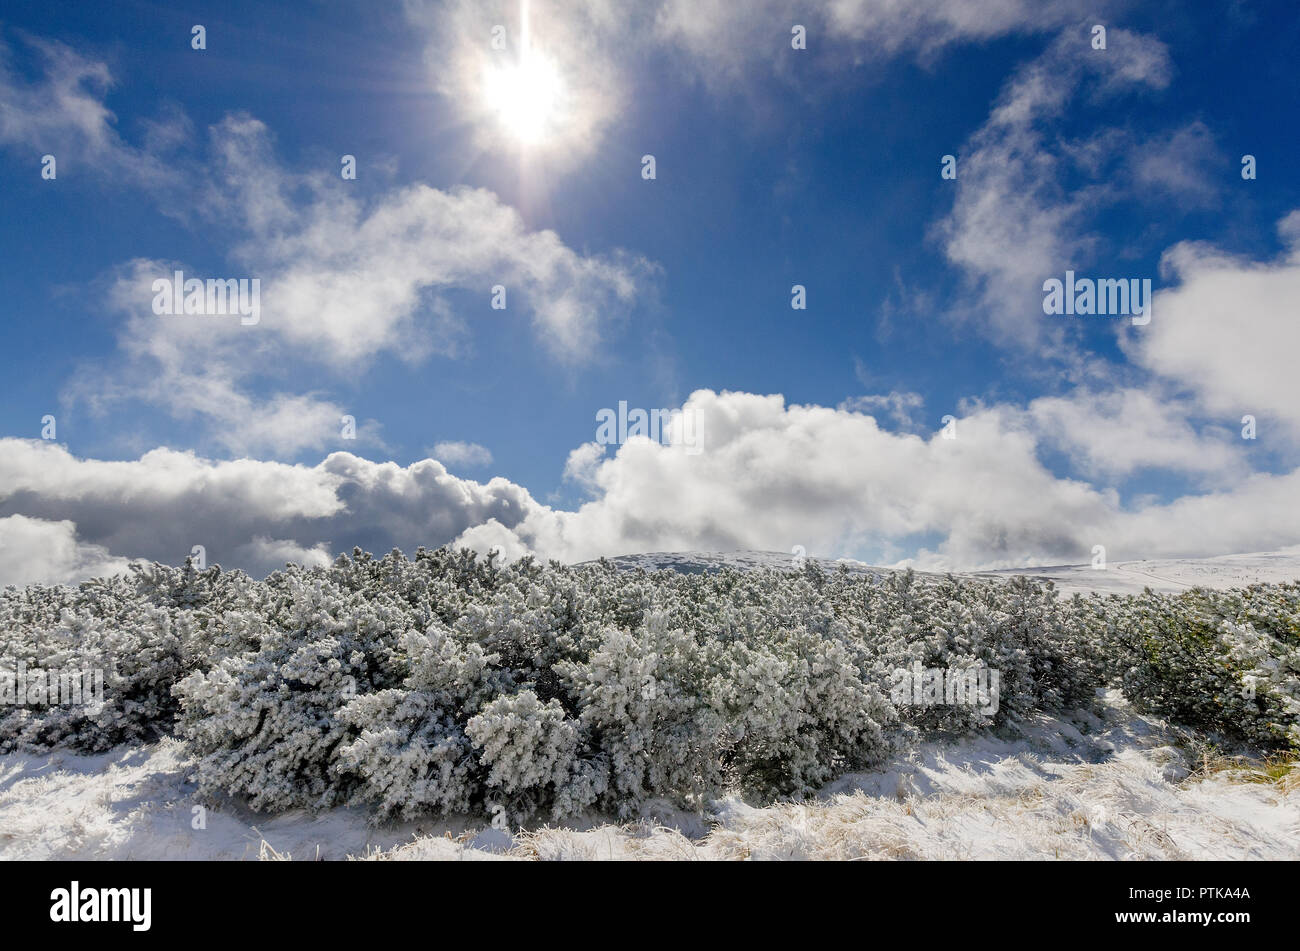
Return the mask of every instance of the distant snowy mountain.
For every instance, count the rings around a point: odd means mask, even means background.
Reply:
[[[1023,575],[1041,580],[1050,580],[1066,596],[1074,593],[1131,594],[1148,587],[1155,591],[1176,592],[1199,586],[1220,589],[1246,586],[1254,583],[1300,581],[1300,545],[1275,551],[1227,555],[1207,558],[1167,559],[1114,562],[1099,570],[1087,564],[1032,567],[956,573],[963,576],[1002,579]],[[728,567],[744,570],[772,569],[786,571],[796,568],[796,555],[778,552],[735,551],[731,552],[679,552],[624,555],[606,559],[620,569],[671,570],[686,574],[716,572]],[[843,566],[853,575],[881,578],[900,569],[869,565],[852,559],[831,559],[807,556],[805,561],[816,562],[829,572]],[[935,575],[930,572],[916,572],[922,575]]]

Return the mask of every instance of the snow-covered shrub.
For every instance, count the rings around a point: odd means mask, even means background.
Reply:
[[[325,580],[295,572],[283,578],[283,594],[267,617],[235,612],[227,616],[256,647],[220,659],[206,670],[195,670],[173,688],[181,706],[180,729],[197,758],[196,777],[202,789],[246,796],[255,810],[330,806],[346,799],[352,782],[329,771],[332,752],[350,736],[338,711],[360,693],[384,686],[384,656],[406,631],[407,615],[381,600],[343,592]]]
[[[347,741],[338,746],[332,772],[354,788],[351,802],[374,804],[382,814],[465,811],[474,804],[479,791],[478,770],[465,728],[470,717],[494,696],[514,685],[510,672],[497,667],[497,657],[486,653],[479,644],[458,642],[451,630],[437,622],[424,633],[407,632],[400,648],[387,659],[388,673],[402,677],[399,685],[354,697],[337,710],[336,723],[347,730]]]
[[[601,805],[627,813],[646,799],[662,796],[692,802],[721,788],[721,720],[709,703],[707,689],[710,667],[705,650],[696,638],[681,630],[669,630],[666,616],[655,612],[629,632],[606,626],[598,643],[583,661],[563,661],[557,668],[568,691],[566,697],[571,708],[576,710],[587,747],[599,754],[598,766],[609,769],[609,778]]]
[[[1165,715],[1181,723],[1236,737],[1263,749],[1300,748],[1300,584],[1256,585],[1246,589],[1221,592],[1196,589],[1173,596],[1146,592],[1139,598],[1106,600],[1093,623],[1100,629],[1106,659],[1123,692],[1140,707]]]
[[[574,567],[525,559],[504,567],[465,552],[419,550],[411,560],[396,551],[377,559],[359,550],[323,569],[289,566],[258,582],[239,572],[151,566],[74,588],[37,586],[0,592],[0,671],[26,667],[104,669],[103,708],[24,704],[0,707],[0,750],[64,746],[93,751],[171,731],[187,740],[201,791],[241,796],[257,810],[359,804],[382,816],[471,811],[518,823],[532,816],[559,818],[589,809],[629,814],[662,797],[691,808],[732,788],[764,796],[806,794],[846,770],[864,767],[925,737],[1007,725],[1042,711],[1065,711],[1090,704],[1098,687],[1116,683],[1141,706],[1193,726],[1238,736],[1258,747],[1300,746],[1300,585],[1257,585],[1240,591],[1061,599],[1051,585],[1024,579],[923,578],[907,571],[867,579],[809,564],[800,570],[686,574],[617,570],[607,562]],[[996,708],[894,695],[898,674],[915,668],[955,676],[996,670],[1000,686]]]
[[[739,784],[768,795],[810,792],[846,768],[867,766],[891,750],[884,727],[896,723],[898,714],[877,683],[865,679],[843,644],[802,633],[790,633],[754,647],[737,640],[728,645],[709,684],[709,698],[715,710],[720,711],[727,730],[727,762]]]
[[[162,607],[137,599],[127,579],[117,578],[90,581],[76,589],[32,587],[24,590],[6,589],[0,596],[0,674],[15,682],[21,670],[27,677],[71,677],[81,682],[80,703],[52,702],[60,698],[13,698],[0,707],[0,752],[65,746],[84,752],[100,752],[122,743],[150,737],[170,726],[176,708],[170,690],[183,671],[182,643],[172,614]]]
[[[465,732],[479,753],[479,762],[488,771],[483,779],[489,812],[504,814],[505,818],[516,822],[531,817],[543,802],[554,802],[558,791],[569,788],[579,742],[579,731],[576,723],[566,717],[564,709],[554,698],[544,704],[531,689],[512,696],[500,696],[490,702],[466,724]],[[574,802],[568,805],[575,810],[592,804],[594,798],[586,802]]]

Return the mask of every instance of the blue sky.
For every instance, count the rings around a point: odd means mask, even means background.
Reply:
[[[487,88],[520,60],[520,3],[56,5],[17,1],[0,20],[0,163],[6,212],[0,230],[5,330],[0,509],[12,579],[65,581],[139,557],[175,561],[201,543],[214,560],[259,571],[352,547],[457,543],[566,558],[680,547],[756,547],[954,568],[1088,560],[1094,543],[1125,557],[1224,553],[1300,544],[1297,517],[1270,509],[1295,488],[1300,401],[1281,355],[1295,344],[1296,77],[1300,17],[1288,3],[1001,3],[972,18],[972,4],[927,0],[904,15],[880,3],[684,3],[530,3],[530,51],[558,90],[549,104],[506,82],[505,104]],[[1153,324],[1044,315],[1041,283],[1070,269],[1097,277],[1153,280]],[[261,280],[262,318],[165,318],[149,312],[149,282],[179,266],[188,276]],[[618,406],[686,408],[703,420],[704,451],[635,444],[592,448],[598,411]],[[519,108],[541,125],[531,141],[520,140]],[[957,180],[940,179],[942,155],[957,156]],[[342,413],[358,420],[358,439],[340,437]],[[343,154],[357,157],[356,181],[339,176]],[[807,49],[791,49],[792,25],[806,26]],[[807,288],[807,310],[790,308],[794,284]],[[506,310],[489,307],[495,284],[507,287]],[[1258,177],[1242,179],[1242,155],[1256,156]],[[57,417],[56,438],[40,440],[44,415]],[[1241,438],[1243,415],[1257,417],[1257,438]],[[191,49],[192,25],[205,26],[206,49]],[[494,25],[506,26],[506,50],[490,47]],[[44,154],[56,156],[56,179],[41,178]],[[642,178],[642,155],[655,155],[656,178]],[[1107,27],[1106,49],[1092,48],[1094,25]],[[956,439],[943,439],[944,415],[956,417]]]

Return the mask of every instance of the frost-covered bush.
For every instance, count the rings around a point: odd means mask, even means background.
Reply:
[[[74,704],[67,697],[7,698],[0,710],[0,752],[65,746],[83,752],[100,752],[124,742],[153,737],[171,725],[177,705],[170,691],[185,669],[183,639],[190,626],[186,611],[172,611],[139,597],[130,577],[90,581],[77,589],[34,586],[22,590],[10,588],[0,593],[0,674],[16,687],[20,670],[29,681],[50,676],[78,681],[81,695]]]
[[[351,737],[348,724],[339,717],[341,707],[360,693],[388,686],[386,656],[408,631],[408,613],[384,599],[342,590],[327,579],[296,571],[275,578],[281,594],[263,615],[237,610],[226,615],[229,636],[218,640],[245,640],[250,648],[221,657],[205,669],[196,669],[173,687],[181,706],[180,729],[198,759],[196,777],[201,787],[246,796],[254,809],[331,806],[344,800],[351,790],[351,777],[337,775],[330,769],[336,749]]]
[[[1300,748],[1300,584],[1253,585],[1244,590],[1218,591],[1196,589],[1173,596],[1147,592],[1140,598],[1110,599],[1099,606],[1094,621],[1112,674],[1125,694],[1142,708],[1157,712],[1185,724],[1244,739],[1260,749]]]
[[[37,586],[0,592],[0,670],[27,667],[102,667],[106,672],[103,709],[34,704],[0,707],[0,750],[69,747],[93,751],[167,732],[185,738],[201,791],[243,797],[253,808],[271,810],[357,804],[381,816],[475,811],[514,823],[536,816],[557,818],[591,809],[628,814],[657,797],[694,807],[730,788],[765,796],[806,794],[846,770],[865,767],[926,737],[1008,725],[1042,711],[1066,711],[1090,704],[1099,686],[1117,684],[1142,708],[1265,748],[1300,744],[1300,585],[1257,585],[1240,591],[1061,599],[1051,585],[1023,579],[922,578],[907,571],[866,579],[809,565],[801,570],[688,574],[617,570],[607,563],[570,567],[525,559],[505,567],[464,552],[421,550],[410,560],[397,551],[377,559],[358,550],[325,568],[288,567],[259,582],[237,572],[156,566],[74,588]],[[890,689],[900,670],[998,671],[997,710],[969,703],[915,703]]]
[[[479,761],[488,771],[482,782],[487,787],[488,811],[527,816],[536,811],[539,801],[554,800],[562,790],[573,796],[574,766],[578,751],[579,729],[556,700],[542,702],[532,690],[525,690],[515,695],[502,695],[491,701],[466,724],[465,733],[479,753]],[[593,803],[604,786],[577,793],[577,800],[567,803],[564,811],[575,811]],[[528,805],[511,809],[509,802],[517,803],[526,796]],[[506,801],[498,803],[493,801],[498,795]]]
[[[383,814],[398,812],[409,815],[427,811],[460,812],[473,806],[478,790],[477,768],[466,723],[484,704],[513,685],[511,673],[497,665],[498,657],[486,653],[480,645],[458,640],[451,630],[436,622],[425,633],[407,632],[399,650],[384,659],[387,677],[401,676],[400,684],[351,698],[336,713],[337,722],[348,729],[348,742],[339,747],[333,768],[340,780],[356,786],[352,802],[375,804]]]
[[[603,807],[626,811],[645,799],[662,796],[694,801],[720,787],[723,750],[722,719],[710,703],[707,647],[681,629],[669,630],[666,616],[654,612],[629,632],[607,625],[585,658],[565,661],[558,665],[569,707],[574,710],[587,746],[599,755],[587,772],[603,794],[598,801]]]

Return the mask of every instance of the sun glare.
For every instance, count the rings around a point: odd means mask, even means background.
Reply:
[[[538,54],[531,54],[510,65],[489,67],[485,80],[485,93],[488,106],[506,131],[522,143],[528,145],[536,144],[543,140],[552,125],[561,89],[559,77],[553,63]]]

